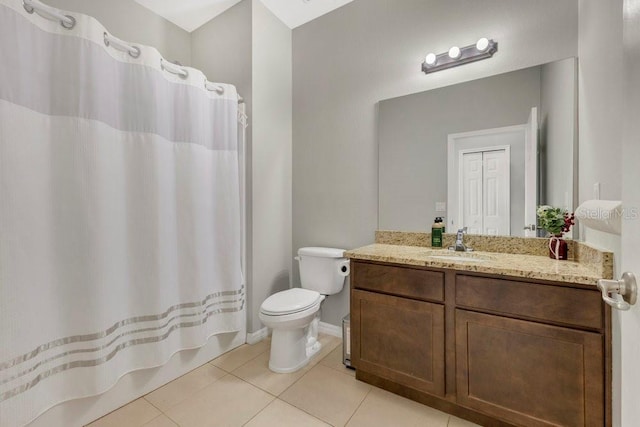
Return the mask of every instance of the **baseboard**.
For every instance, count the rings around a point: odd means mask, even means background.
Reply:
[[[269,330],[267,327],[263,327],[263,328],[255,332],[249,333],[247,333],[246,338],[246,343],[252,345],[257,343],[265,339],[269,336]]]
[[[325,322],[320,322],[319,324],[318,331],[321,333],[328,335],[334,336],[340,338],[342,338],[342,328]]]

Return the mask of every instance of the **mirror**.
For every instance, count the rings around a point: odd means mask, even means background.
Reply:
[[[525,227],[536,223],[535,209],[541,203],[573,210],[576,201],[577,131],[577,62],[575,57],[563,60],[379,102],[378,107],[379,167],[379,229],[388,230],[429,232],[435,217],[444,217],[448,233],[466,225],[472,234],[536,236],[536,231],[526,231]]]

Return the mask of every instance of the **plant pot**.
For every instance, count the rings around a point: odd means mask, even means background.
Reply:
[[[560,260],[566,260],[568,256],[568,245],[566,241],[562,239],[562,235],[556,235],[549,238],[549,257],[553,259]]]

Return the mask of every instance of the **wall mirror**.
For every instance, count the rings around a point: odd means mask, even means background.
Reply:
[[[563,60],[441,88],[382,101],[378,104],[379,170],[379,230],[429,231],[435,217],[444,217],[448,233],[465,226],[471,234],[526,236],[535,237],[536,207],[542,203],[574,210],[577,194],[577,62],[574,57]]]

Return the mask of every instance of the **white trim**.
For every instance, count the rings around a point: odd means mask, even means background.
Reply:
[[[538,169],[539,124],[537,107],[532,107],[530,115],[525,130],[525,142],[524,191],[525,195],[524,208],[524,222],[525,226],[537,224],[537,205],[539,200]],[[536,237],[537,233],[535,230],[525,230],[524,237]]]
[[[446,226],[451,232],[455,232],[457,229],[463,227],[460,225],[461,219],[461,212],[459,209],[459,170],[458,166],[459,158],[458,152],[465,150],[457,149],[457,144],[459,139],[477,136],[484,136],[492,134],[502,134],[522,132],[524,136],[527,128],[526,124],[486,129],[481,130],[448,134],[447,151],[447,221]],[[471,151],[480,151],[473,148]],[[484,151],[490,151],[494,148],[490,149]]]
[[[320,322],[319,325],[318,329],[319,333],[321,333],[332,336],[340,338],[342,338],[342,327],[331,324],[324,322]]]
[[[263,327],[263,328],[255,332],[249,333],[247,333],[246,338],[246,343],[252,345],[257,343],[265,339],[270,335],[270,331],[267,327]]]

